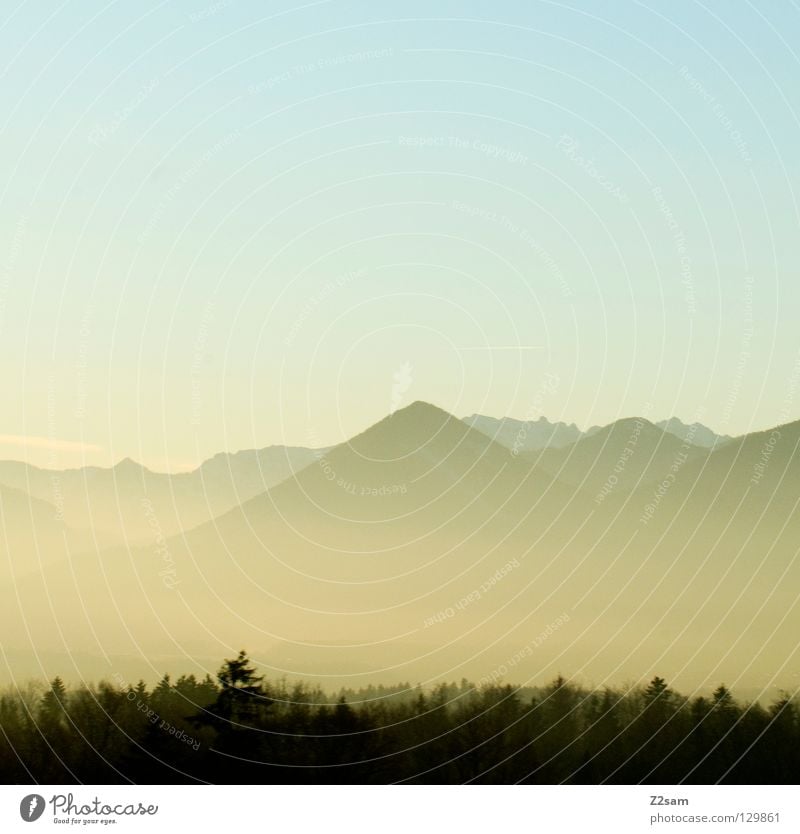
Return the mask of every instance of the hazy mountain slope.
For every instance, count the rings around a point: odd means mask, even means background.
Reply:
[[[207,538],[211,526],[227,533],[240,528],[257,531],[265,525],[278,525],[326,552],[380,552],[406,544],[411,538],[457,534],[457,542],[493,517],[529,508],[537,500],[568,502],[573,495],[543,473],[535,473],[506,449],[438,408],[417,402],[387,418],[346,443],[337,446],[299,474],[190,535]]]
[[[89,467],[63,471],[48,471],[14,461],[0,462],[0,483],[22,490],[42,500],[56,502],[65,522],[73,527],[91,531],[100,546],[121,542],[137,543],[171,535],[198,525],[267,490],[314,460],[314,452],[310,449],[274,446],[264,449],[217,455],[192,472],[172,474],[153,472],[129,459],[124,460],[112,468]]]
[[[792,519],[800,493],[800,420],[769,430],[731,439],[705,456],[693,456],[676,472],[675,481],[659,489],[652,488],[643,492],[664,519],[673,517],[683,503],[689,504],[693,516],[700,518],[712,509],[731,522],[753,525],[759,518],[776,526]]]
[[[704,670],[707,675],[742,676],[747,685],[775,683],[775,678],[794,678],[800,658],[795,633],[800,627],[797,593],[800,582],[800,562],[797,544],[800,540],[800,460],[800,422],[781,427],[779,440],[772,432],[761,432],[730,441],[703,458],[694,458],[657,481],[628,494],[611,495],[602,510],[617,517],[632,534],[628,557],[621,559],[617,580],[625,591],[614,605],[620,613],[638,611],[625,630],[648,640],[648,651],[662,646],[666,668]],[[767,468],[760,470],[767,449],[772,449]],[[621,531],[621,523],[611,525]]]
[[[5,578],[21,576],[30,571],[35,570],[39,564],[48,564],[66,556],[70,546],[86,548],[90,541],[67,527],[60,519],[56,506],[32,497],[17,489],[0,486],[0,576]]]
[[[557,548],[557,535],[549,526],[575,495],[542,473],[535,473],[499,445],[433,406],[416,404],[395,414],[323,457],[295,477],[208,524],[156,546],[86,555],[57,571],[50,571],[25,586],[26,609],[41,612],[36,624],[40,648],[53,648],[52,614],[40,610],[49,586],[70,588],[70,599],[82,601],[78,613],[64,599],[55,603],[62,631],[71,647],[86,647],[94,630],[101,635],[104,650],[114,654],[135,653],[138,645],[163,654],[165,645],[213,656],[229,641],[260,647],[280,646],[285,641],[303,640],[313,657],[294,645],[298,663],[286,667],[309,674],[327,667],[346,677],[348,669],[372,669],[387,658],[413,660],[425,620],[484,582],[515,555],[538,551],[549,554]],[[542,522],[532,537],[524,519],[533,511]],[[580,511],[577,507],[563,523],[570,532]],[[388,650],[385,643],[400,634],[410,638]],[[319,642],[335,648],[316,652],[310,647]]]
[[[800,515],[796,509],[800,488],[797,458],[800,424],[735,440],[713,451],[683,449],[679,440],[644,421],[621,421],[568,448],[539,455],[558,472],[591,484],[624,450],[635,427],[640,432],[619,484],[602,499],[561,481],[439,409],[419,403],[398,412],[320,458],[295,476],[207,524],[154,546],[89,553],[0,590],[0,629],[15,636],[8,650],[23,651],[28,632],[37,649],[100,656],[219,657],[245,645],[276,674],[304,675],[332,685],[406,679],[498,677],[519,682],[548,680],[560,672],[599,684],[661,674],[682,688],[727,682],[741,691],[791,685],[798,664]],[[767,448],[768,464],[755,484],[751,480]],[[649,479],[635,488],[637,469]],[[109,663],[109,675],[124,662]]]
[[[705,458],[707,451],[681,441],[673,435],[658,428],[644,418],[626,418],[599,429],[560,449],[548,449],[526,455],[526,459],[533,465],[563,482],[577,486],[592,494],[597,503],[602,503],[611,492],[630,489],[666,477],[672,467],[685,465],[686,461]]]
[[[173,475],[174,482],[201,480],[204,493],[210,497],[213,507],[224,506],[224,511],[256,495],[266,491],[302,469],[315,460],[317,455],[325,450],[315,450],[303,447],[272,446],[261,449],[240,451],[235,453],[220,453],[206,461],[194,472]]]
[[[525,421],[507,417],[500,419],[477,414],[462,419],[466,424],[478,430],[497,442],[518,452],[534,451],[545,448],[560,448],[579,439],[581,432],[575,425],[561,422],[551,423],[544,416],[534,420]]]

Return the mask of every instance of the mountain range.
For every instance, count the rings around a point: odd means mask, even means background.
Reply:
[[[507,417],[495,418],[478,414],[463,418],[465,423],[487,435],[497,442],[518,452],[536,451],[548,448],[561,448],[577,441],[583,436],[589,436],[603,429],[599,426],[593,426],[583,432],[573,423],[551,422],[542,415],[534,420],[521,420]],[[655,423],[656,427],[696,446],[711,448],[732,439],[730,435],[718,435],[709,428],[698,422],[687,424],[675,417]]]
[[[16,674],[60,674],[68,679],[133,674],[203,663],[243,645],[272,673],[351,685],[390,680],[499,679],[537,683],[562,672],[600,685],[664,674],[685,690],[723,680],[754,692],[794,684],[798,673],[797,610],[800,474],[797,461],[800,422],[706,445],[705,434],[632,417],[589,432],[536,420],[523,448],[517,442],[521,426],[475,415],[463,421],[430,404],[417,401],[330,450],[272,448],[215,457],[194,472],[166,476],[125,460],[114,468],[53,473],[20,464],[0,463],[0,507],[3,527],[0,614],[5,656]]]
[[[18,461],[0,461],[0,485],[25,493],[48,507],[50,519],[58,519],[68,529],[71,537],[80,541],[81,536],[100,546],[122,542],[135,543],[151,540],[156,535],[173,535],[217,516],[258,494],[265,492],[314,460],[317,451],[298,447],[272,446],[263,449],[218,454],[193,471],[170,474],[154,472],[130,459],[124,459],[112,468],[89,467],[59,471],[44,470]]]

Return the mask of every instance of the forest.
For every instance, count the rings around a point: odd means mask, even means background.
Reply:
[[[243,650],[236,658],[225,660],[215,679],[165,675],[155,687],[114,681],[68,689],[58,677],[45,688],[33,684],[5,692],[0,699],[0,779],[4,783],[106,784],[215,783],[305,784],[316,783],[494,783],[561,784],[794,783],[800,770],[800,709],[788,694],[768,705],[741,703],[721,684],[710,696],[683,697],[658,676],[645,687],[588,689],[559,677],[547,686],[520,688],[501,683],[476,687],[465,680],[425,690],[407,685],[338,691],[334,696],[303,683],[264,680]]]

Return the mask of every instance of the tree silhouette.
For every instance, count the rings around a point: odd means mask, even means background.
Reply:
[[[246,726],[254,724],[265,712],[271,703],[264,690],[262,677],[258,676],[245,651],[241,650],[236,659],[226,659],[217,676],[221,690],[211,711],[220,718],[234,726]]]
[[[671,693],[665,680],[661,677],[655,676],[643,693],[645,701],[648,705],[652,705],[660,699],[663,701],[669,698]]]
[[[57,676],[52,680],[50,689],[46,692],[42,698],[40,708],[40,720],[42,724],[51,727],[56,727],[65,728],[66,724],[65,720],[67,695],[66,688],[61,678]]]
[[[560,677],[546,686],[518,688],[508,685],[438,684],[430,689],[406,684],[343,690],[333,696],[303,683],[265,682],[244,651],[223,663],[215,679],[165,675],[150,693],[144,683],[123,687],[105,682],[70,690],[56,677],[45,691],[38,684],[0,694],[0,781],[4,783],[172,783],[176,782],[317,783],[530,783],[770,784],[792,782],[800,768],[800,715],[794,695],[784,693],[769,707],[738,702],[726,686],[720,685],[710,694],[686,700],[658,676],[642,687],[593,691]]]

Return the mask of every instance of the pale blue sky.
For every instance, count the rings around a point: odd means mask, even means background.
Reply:
[[[279,443],[332,443],[385,416],[394,402],[428,399],[455,413],[551,417],[586,426],[633,414],[701,420],[727,434],[770,425],[798,416],[798,159],[800,144],[800,10],[793,3],[472,2],[144,3],[7,4],[0,19],[0,125],[4,162],[0,188],[0,367],[4,384],[0,455],[48,464],[106,463],[129,455],[157,468],[189,466],[217,451]],[[411,366],[408,385],[393,381],[406,362]],[[18,437],[42,438],[25,449]]]

